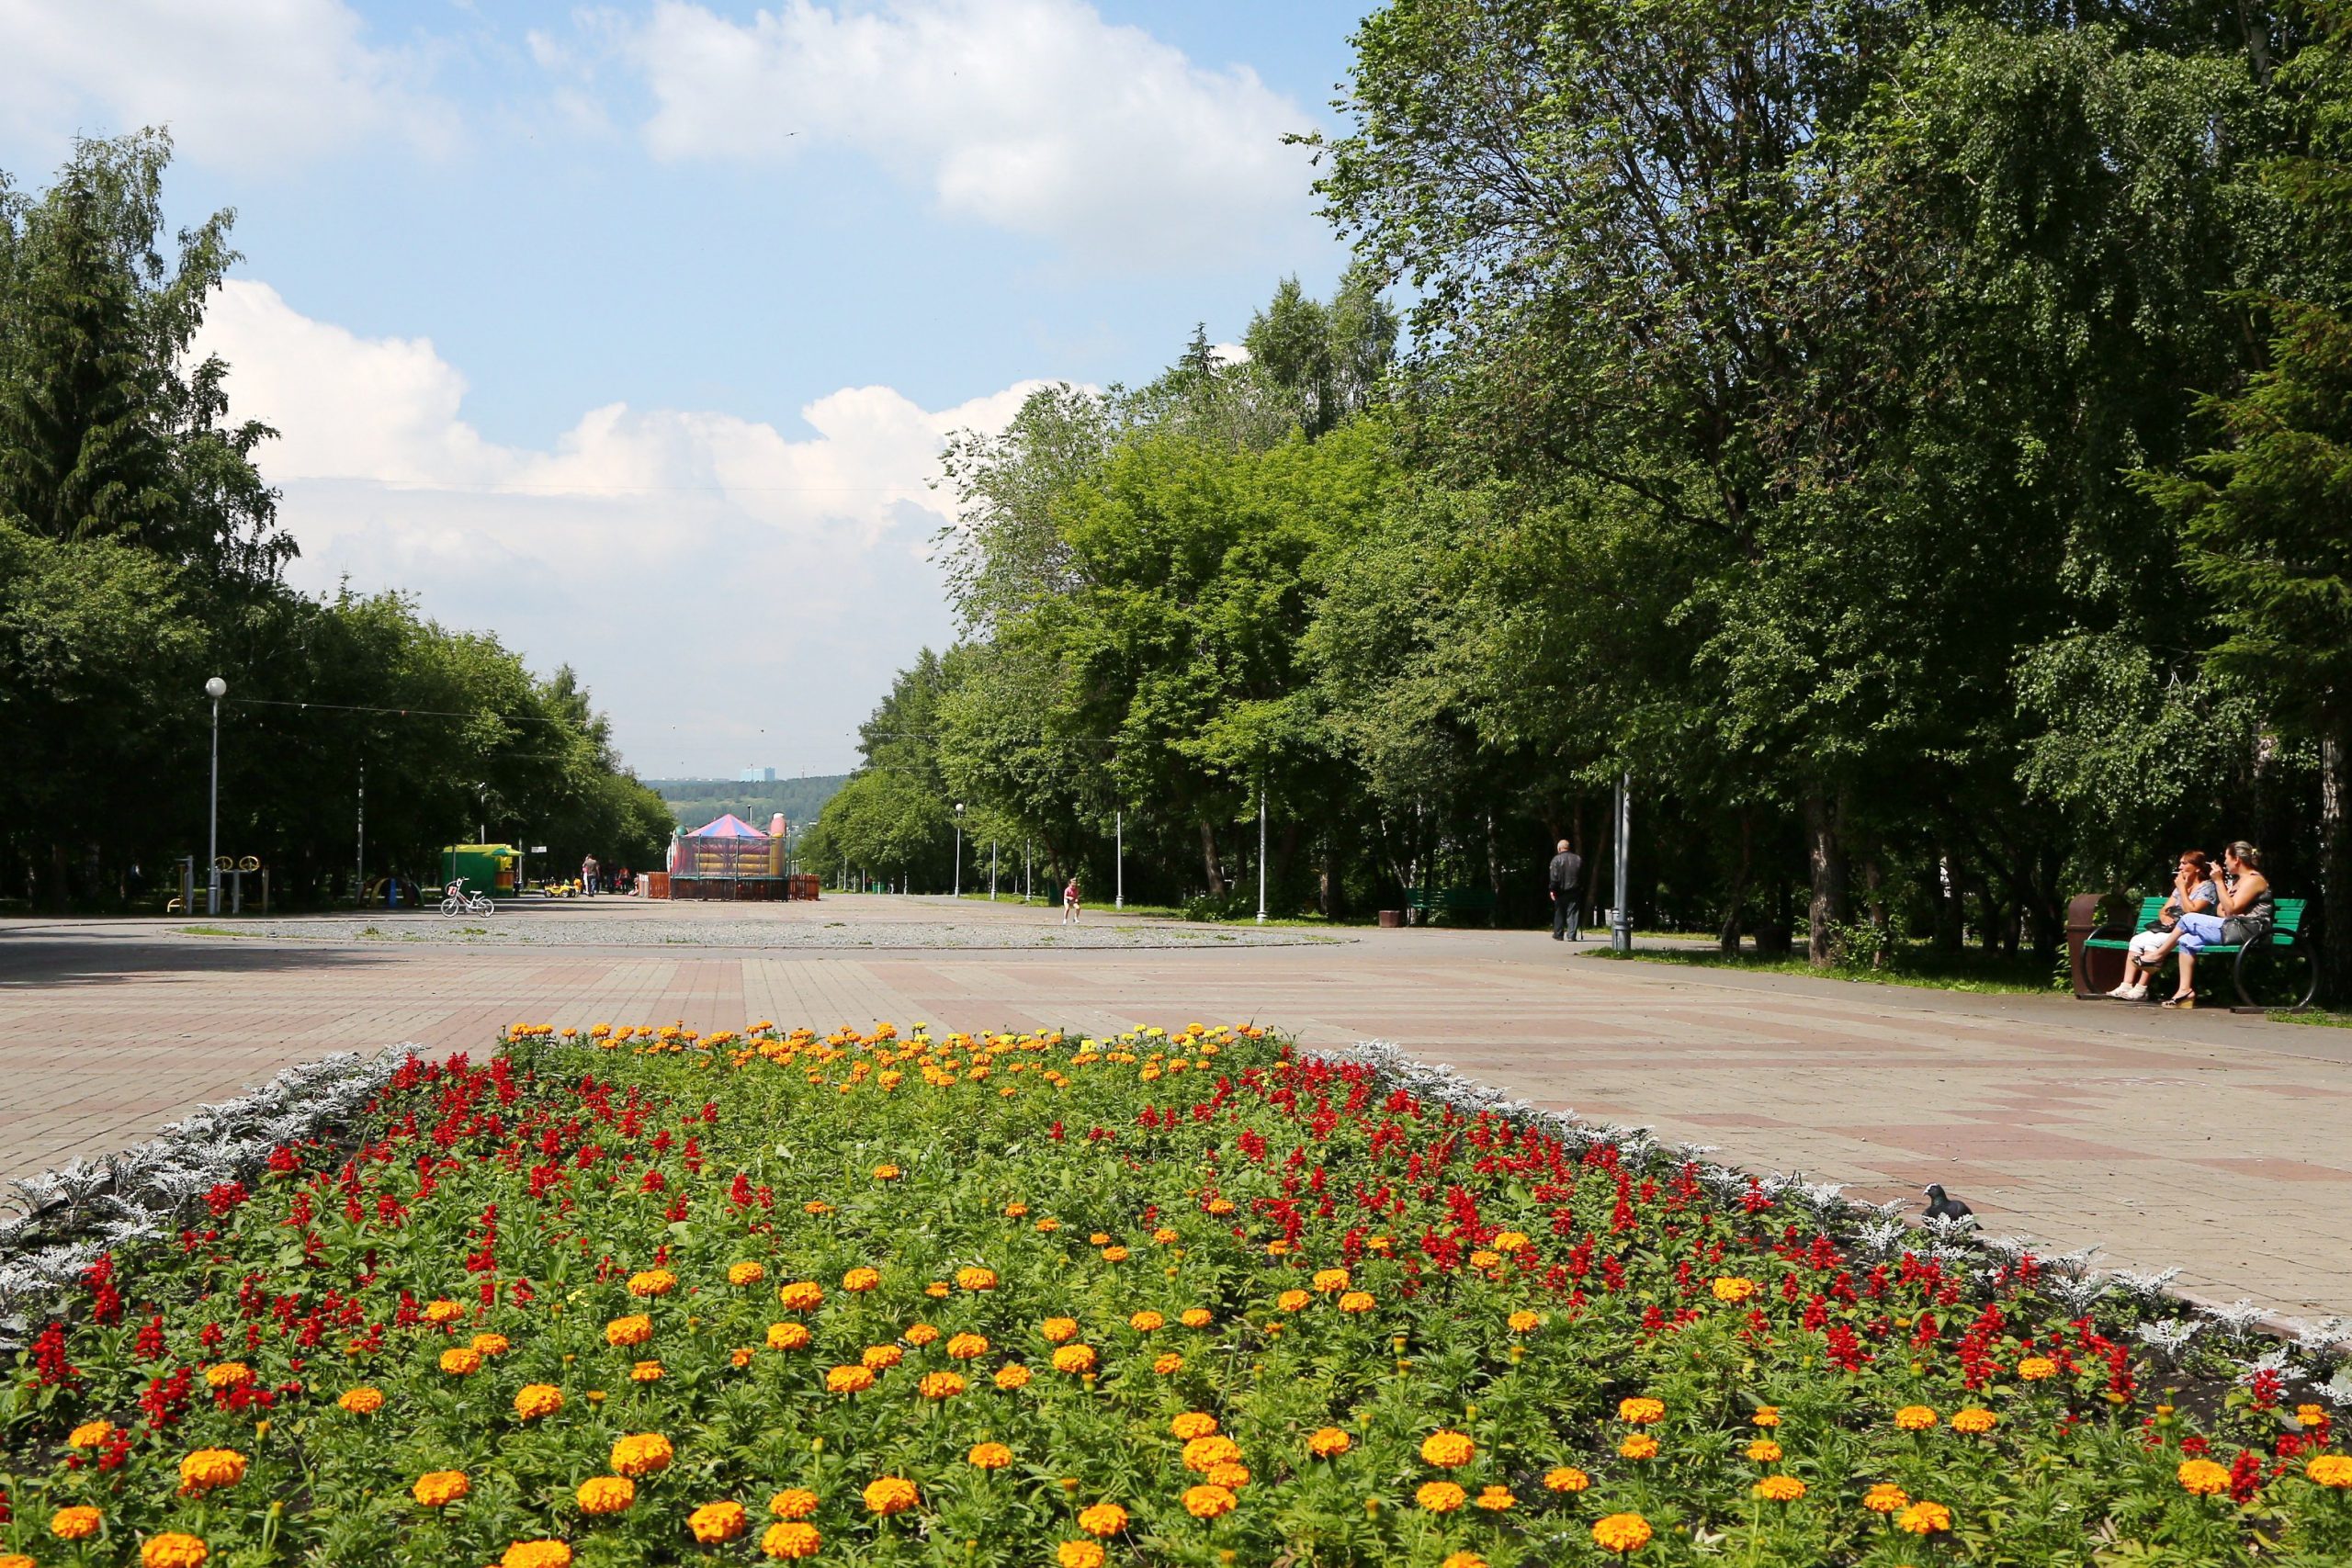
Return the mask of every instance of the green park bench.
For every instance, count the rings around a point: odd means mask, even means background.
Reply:
[[[2308,901],[2301,898],[2277,898],[2273,931],[2267,940],[2250,943],[2209,945],[2198,956],[2197,969],[2200,976],[2215,973],[2210,966],[2229,959],[2234,990],[2243,1007],[2257,1010],[2300,1010],[2310,1006],[2318,989],[2316,956],[2303,929]],[[2086,950],[2126,950],[2134,935],[2154,926],[2166,900],[2162,895],[2143,897],[2136,921],[2129,926],[2110,924],[2098,928],[2084,942]]]
[[[1466,887],[1420,887],[1406,889],[1406,908],[1416,923],[1423,923],[1431,913],[1441,912],[1493,914],[1497,902],[1493,891]]]

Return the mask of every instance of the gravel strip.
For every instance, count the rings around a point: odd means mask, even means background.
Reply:
[[[1113,950],[1308,945],[1351,940],[1293,928],[1259,929],[1103,921],[1069,926],[996,920],[971,923],[910,921],[635,919],[631,918],[551,918],[505,912],[487,918],[397,916],[364,920],[348,918],[237,921],[233,926],[182,928],[184,935],[319,942],[353,945],[389,943],[497,946],[518,945],[787,950],[959,949],[968,950],[1105,949]]]

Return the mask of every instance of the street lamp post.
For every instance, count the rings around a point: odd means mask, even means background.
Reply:
[[[1633,919],[1629,905],[1629,881],[1627,862],[1630,847],[1630,773],[1623,773],[1617,794],[1613,862],[1615,907],[1611,933],[1612,952],[1630,953],[1633,943]]]
[[[208,915],[218,915],[220,907],[220,876],[217,844],[219,757],[219,705],[228,688],[223,678],[216,676],[207,680],[203,689],[211,700],[211,736],[210,783],[208,835]]]
[[[1124,908],[1124,859],[1123,808],[1114,814],[1114,908]]]
[[[960,843],[961,824],[965,811],[965,805],[959,802],[955,805],[955,849],[956,862],[954,878],[954,896],[960,897],[960,877],[961,864]]]
[[[1261,807],[1259,816],[1260,837],[1259,852],[1259,890],[1258,908],[1255,924],[1263,925],[1267,919],[1267,795],[1265,781],[1261,773]]]
[[[992,903],[998,898],[998,845],[992,838],[990,845],[989,898]]]

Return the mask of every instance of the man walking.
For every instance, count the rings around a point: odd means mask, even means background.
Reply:
[[[599,864],[592,853],[584,857],[581,872],[582,889],[584,896],[594,897],[598,891]]]
[[[1547,875],[1547,884],[1553,906],[1553,939],[1556,941],[1570,939],[1581,941],[1577,905],[1582,858],[1571,850],[1569,840],[1563,839],[1557,842],[1557,852],[1551,861]]]

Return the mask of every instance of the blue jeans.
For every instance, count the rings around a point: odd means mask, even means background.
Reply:
[[[2184,913],[2177,918],[2179,935],[2177,945],[2180,951],[2194,954],[2201,952],[2206,946],[2223,943],[2222,921],[2219,917],[2199,913]]]

